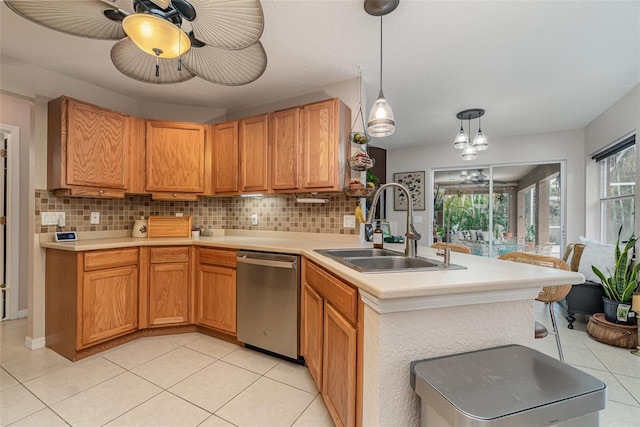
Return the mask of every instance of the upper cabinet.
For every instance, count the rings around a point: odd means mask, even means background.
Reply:
[[[269,189],[268,172],[269,164],[268,141],[268,128],[269,118],[268,114],[265,114],[240,120],[239,125],[240,169],[240,188],[241,192],[267,192]]]
[[[271,150],[271,186],[274,191],[298,190],[300,163],[300,108],[296,107],[291,109],[274,112],[271,116],[270,142]]]
[[[315,191],[341,191],[350,177],[347,162],[349,143],[348,138],[351,115],[349,108],[338,99],[334,99],[307,105],[303,109],[303,128],[301,141],[302,169],[302,180],[300,184],[300,189]]]
[[[213,174],[212,185],[214,194],[233,194],[239,192],[239,175],[238,171],[239,157],[239,146],[238,121],[216,124],[213,128],[213,153],[212,170]]]
[[[166,199],[195,200],[198,193],[203,195],[205,188],[205,125],[193,123],[151,120],[147,120],[146,131],[146,190],[154,194],[154,199]]]
[[[271,177],[273,190],[277,192],[306,191],[341,191],[346,184],[350,176],[347,163],[349,144],[348,138],[351,115],[350,109],[338,99],[333,99],[306,105],[301,107],[276,112],[272,114],[271,145]]]
[[[72,195],[96,197],[123,197],[128,188],[129,154],[129,117],[123,114],[65,97],[61,97],[49,102],[48,107],[48,188],[60,195]]]

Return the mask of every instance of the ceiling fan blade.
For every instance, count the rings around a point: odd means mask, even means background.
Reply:
[[[199,77],[216,84],[228,86],[239,86],[255,81],[264,73],[267,63],[266,52],[259,41],[244,49],[236,50],[228,50],[206,45],[202,47],[192,47],[183,57],[183,64]]]
[[[145,82],[162,84],[177,83],[192,79],[195,75],[184,66],[182,66],[182,70],[178,71],[178,63],[177,59],[166,59],[156,58],[139,49],[129,38],[124,38],[113,46],[111,50],[111,59],[117,69],[123,74],[133,79]],[[158,65],[158,74],[156,77],[156,65]]]
[[[51,29],[73,35],[97,39],[103,39],[118,40],[125,36],[121,23],[107,18],[103,12],[112,9],[102,1],[95,0],[77,1],[50,1],[44,0],[40,1],[24,0],[4,0],[8,7],[19,15],[33,22]]]
[[[259,0],[223,0],[219,1],[201,0],[190,0],[191,5],[196,9],[196,18],[190,22],[195,36],[199,40],[214,47],[226,49],[242,49],[256,42],[262,34],[264,26],[264,18],[262,8]]]

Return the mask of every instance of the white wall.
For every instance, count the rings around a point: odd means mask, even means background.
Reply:
[[[600,223],[599,190],[599,166],[591,159],[591,155],[614,143],[640,129],[640,85],[637,86],[590,123],[585,129],[585,150],[586,154],[585,163],[586,172],[585,177],[585,188],[590,189],[586,194],[585,199],[586,226],[585,234],[588,238],[601,239]],[[640,188],[640,172],[636,171],[636,189]],[[635,211],[640,213],[640,198],[636,197]],[[636,164],[640,165],[640,150],[636,147]],[[635,235],[640,235],[640,221],[636,221]],[[638,143],[638,136],[636,136],[636,146]]]
[[[429,206],[431,180],[430,171],[434,168],[453,167],[485,167],[490,164],[494,165],[561,161],[566,159],[566,181],[565,186],[567,197],[567,221],[566,234],[567,242],[575,241],[584,231],[584,196],[585,192],[584,179],[584,133],[582,129],[494,139],[489,135],[489,150],[479,153],[476,161],[462,162],[460,150],[453,149],[453,138],[457,129],[453,129],[451,141],[445,144],[431,145],[401,149],[387,150],[387,182],[391,182],[395,172],[418,171],[425,171],[426,179],[425,187],[427,191],[425,205]],[[393,211],[393,200],[391,195],[387,200],[387,219],[398,222],[398,232],[404,235],[406,212]],[[416,224],[416,228],[423,236],[422,246],[428,244],[429,226],[434,215],[428,209],[424,211],[416,211],[413,215],[422,215],[423,224]]]

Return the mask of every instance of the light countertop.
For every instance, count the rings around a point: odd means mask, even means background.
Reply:
[[[584,275],[577,273],[452,252],[450,261],[467,269],[415,272],[361,273],[315,251],[315,249],[326,249],[371,247],[371,243],[359,243],[357,236],[351,236],[324,234],[226,231],[212,237],[188,238],[134,238],[115,235],[102,238],[87,238],[80,235],[80,241],[60,243],[52,241],[49,235],[41,238],[40,246],[44,248],[71,251],[84,251],[143,246],[191,245],[232,249],[241,249],[302,255],[331,271],[337,276],[381,300],[388,299],[450,295],[532,288],[552,285],[584,283]],[[440,260],[434,249],[419,245],[418,256]],[[386,249],[404,251],[404,244],[385,244]]]

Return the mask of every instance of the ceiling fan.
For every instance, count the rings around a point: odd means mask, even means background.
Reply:
[[[483,169],[478,169],[470,173],[465,170],[461,171],[461,177],[464,181],[464,183],[470,184],[474,184],[481,187],[488,186],[489,184],[489,180],[488,176],[483,173]],[[493,182],[494,184],[503,185],[507,185],[508,182],[496,180],[494,178]]]
[[[223,1],[195,0],[4,0],[8,7],[20,16],[48,28],[77,36],[105,40],[118,40],[111,49],[111,59],[116,68],[125,75],[136,80],[153,83],[176,83],[185,81],[197,76],[212,83],[229,86],[239,86],[255,81],[265,72],[267,62],[266,53],[260,41],[264,26],[264,19],[260,0],[227,0]]]

